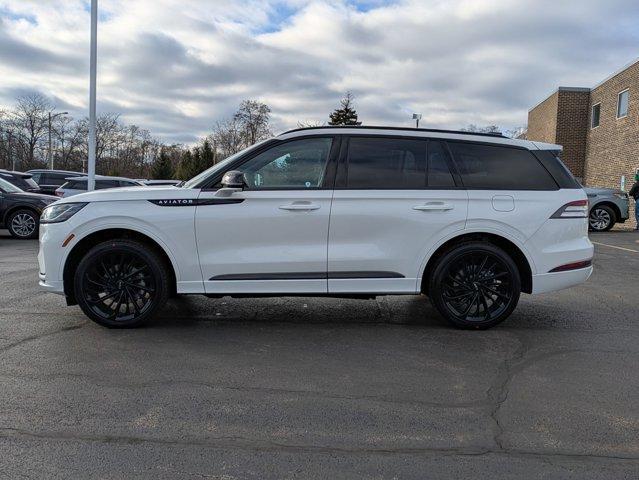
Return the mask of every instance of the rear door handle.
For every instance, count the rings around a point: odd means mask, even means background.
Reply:
[[[292,211],[308,211],[320,209],[320,205],[315,204],[311,203],[293,203],[291,204],[279,206],[279,209],[283,210]]]
[[[415,210],[422,211],[446,211],[454,209],[454,205],[448,203],[442,202],[430,202],[423,205],[418,205],[411,207]]]

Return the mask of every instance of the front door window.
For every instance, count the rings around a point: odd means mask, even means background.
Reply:
[[[332,141],[332,138],[313,138],[293,141],[274,147],[249,160],[240,167],[245,175],[248,189],[299,189],[320,188],[322,185]]]

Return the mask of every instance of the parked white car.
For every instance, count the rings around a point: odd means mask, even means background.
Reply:
[[[59,197],[65,198],[77,195],[82,193],[86,193],[88,189],[88,177],[84,176],[80,177],[76,176],[67,178],[65,183],[55,190],[55,195]],[[98,190],[124,187],[145,186],[142,182],[122,177],[95,175],[95,189]]]
[[[586,281],[592,272],[593,247],[588,238],[588,200],[582,188],[553,153],[561,147],[494,135],[430,130],[371,127],[326,127],[294,130],[251,147],[218,164],[179,187],[155,187],[103,190],[66,198],[47,208],[42,215],[40,234],[40,284],[46,290],[66,295],[69,305],[78,304],[87,316],[108,327],[134,327],[155,316],[170,295],[203,294],[210,296],[323,296],[428,295],[443,316],[458,327],[485,329],[507,319],[517,304],[521,292],[537,294],[561,289]]]

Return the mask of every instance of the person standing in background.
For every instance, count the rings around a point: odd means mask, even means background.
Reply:
[[[639,169],[635,175],[635,182],[629,192],[629,196],[634,198],[635,202],[635,213],[636,225],[635,230],[639,230]]]

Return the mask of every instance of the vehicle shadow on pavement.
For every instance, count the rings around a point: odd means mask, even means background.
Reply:
[[[239,298],[226,297],[219,299],[213,299],[197,296],[176,297],[169,301],[160,315],[152,322],[152,326],[171,327],[183,327],[202,322],[257,323],[317,324],[346,325],[357,324],[380,325],[388,324],[403,325],[415,325],[438,328],[447,325],[445,321],[432,306],[427,298],[422,296],[380,297],[370,300],[331,298],[303,297]]]

